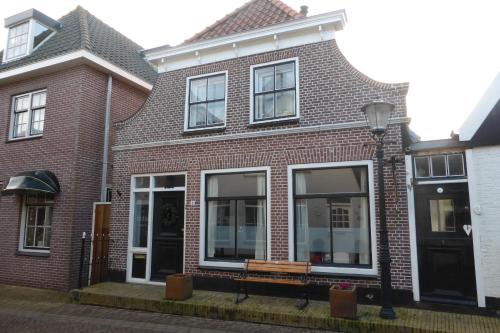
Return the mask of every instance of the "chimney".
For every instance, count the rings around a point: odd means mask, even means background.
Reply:
[[[306,5],[302,5],[300,8],[300,13],[304,15],[305,16],[307,16],[308,12],[308,6]]]

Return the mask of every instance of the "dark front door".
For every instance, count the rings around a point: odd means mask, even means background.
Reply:
[[[151,280],[158,281],[164,281],[166,275],[183,272],[183,261],[184,205],[184,192],[154,192],[154,199],[153,230],[151,276]]]
[[[432,300],[444,302],[472,304],[476,302],[476,291],[471,224],[467,183],[457,184],[421,185],[415,186],[415,200],[420,287],[421,297],[424,300]]]

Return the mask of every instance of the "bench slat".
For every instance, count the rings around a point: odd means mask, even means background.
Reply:
[[[236,281],[247,282],[255,282],[270,283],[277,284],[296,285],[304,285],[308,284],[304,282],[299,280],[280,279],[264,278],[253,277],[250,277],[246,278],[239,278],[235,279]]]

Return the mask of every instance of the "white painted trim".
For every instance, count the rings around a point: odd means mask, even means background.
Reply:
[[[347,20],[345,11],[344,9],[330,12],[312,16],[303,19],[290,21],[261,28],[202,41],[179,45],[175,47],[171,47],[167,45],[143,51],[146,57],[149,61],[187,54],[194,54],[195,52],[218,47],[226,45],[230,45],[271,36],[278,34],[288,33],[315,27],[330,25],[334,25],[336,30],[342,30]]]
[[[500,73],[498,73],[493,80],[466,120],[462,125],[459,131],[459,137],[460,141],[467,141],[471,140],[486,118],[499,100],[500,98]]]
[[[412,159],[413,159],[411,155],[405,155],[406,173],[406,183],[407,195],[408,213],[409,233],[410,247],[411,265],[412,283],[413,295],[414,301],[420,301],[419,271],[418,262],[418,256],[417,241],[416,230],[415,207],[414,188],[412,183],[413,177],[413,167]]]
[[[185,184],[187,184],[187,172],[170,172],[166,173],[135,174],[130,177],[130,192],[129,215],[128,241],[126,279],[127,282],[155,284],[151,279],[151,269],[152,251],[154,203],[154,193],[159,192],[184,192],[184,209],[186,208],[187,186],[171,188],[167,189],[159,187],[155,187],[154,180],[154,176],[181,175],[185,175]],[[134,197],[135,193],[148,193],[148,228],[147,243],[145,248],[132,246],[133,242],[134,204]],[[144,279],[136,278],[132,278],[132,258],[133,254],[146,254],[146,273]],[[149,177],[149,188],[134,189],[135,184],[134,180],[139,177]],[[183,241],[184,250],[183,257],[183,274],[185,271],[185,241]],[[186,229],[186,214],[184,213],[183,229]]]
[[[304,164],[288,165],[288,243],[289,261],[294,261],[294,246],[293,242],[295,238],[294,231],[294,209],[293,186],[293,170],[303,170],[323,168],[351,167],[358,166],[367,166],[368,170],[369,209],[370,223],[370,235],[372,263],[372,268],[332,267],[326,267],[312,266],[312,273],[340,274],[370,276],[376,276],[378,273],[378,261],[377,248],[376,225],[375,204],[374,181],[373,160],[360,160],[358,161],[348,161],[338,162],[318,163]]]
[[[367,127],[366,121],[355,121],[353,122],[342,122],[325,125],[306,126],[300,127],[274,129],[241,133],[216,135],[211,136],[169,140],[148,142],[135,144],[119,145],[112,148],[115,151],[121,151],[157,147],[169,146],[176,145],[191,144],[211,142],[264,137],[279,135],[307,133],[332,130],[356,128],[362,128]],[[392,124],[408,123],[411,119],[407,117],[392,118],[390,122]]]
[[[289,121],[295,119],[300,119],[300,95],[299,88],[300,84],[299,75],[299,57],[294,57],[292,58],[284,59],[265,63],[257,64],[250,66],[250,99],[249,124],[256,124],[273,122],[280,123],[278,122]],[[294,116],[279,118],[277,119],[275,118],[267,120],[254,120],[254,89],[255,85],[254,78],[254,70],[263,67],[274,65],[278,65],[282,63],[290,62],[294,61],[295,77],[295,114]]]
[[[22,209],[21,210],[20,233],[19,234],[18,251],[20,252],[35,253],[50,254],[50,246],[47,248],[24,248],[25,237],[26,221],[26,213],[27,215],[26,208],[26,197],[24,194],[21,200]],[[52,206],[48,205],[38,205],[41,206],[45,206],[50,208],[46,209],[45,216],[45,220],[51,217],[50,210],[52,210]],[[52,238],[52,220],[50,220],[51,236]]]
[[[123,69],[100,57],[86,50],[79,50],[74,52],[73,52],[45,60],[25,65],[25,66],[14,68],[0,73],[0,81],[9,78],[24,74],[30,74],[34,72],[46,69],[53,66],[65,64],[74,61],[81,60],[90,62],[98,67],[116,75],[127,81],[128,81],[145,90],[151,91],[153,85]]]
[[[8,141],[14,141],[33,138],[35,137],[39,137],[43,136],[43,131],[39,134],[31,135],[32,126],[32,122],[31,122],[33,110],[32,109],[32,96],[38,93],[45,92],[46,96],[46,103],[48,98],[47,89],[42,89],[26,93],[22,93],[11,97],[10,123],[8,137]],[[15,99],[24,96],[29,96],[29,106],[27,111],[28,113],[28,123],[27,132],[25,136],[19,137],[14,137],[13,134],[15,118]],[[46,104],[44,108],[46,109]],[[45,114],[44,119],[45,121]]]
[[[266,260],[272,259],[271,246],[271,166],[265,166],[263,167],[231,168],[229,169],[202,170],[200,174],[200,217],[199,240],[199,265],[201,266],[219,268],[244,268],[244,262],[217,261],[205,260],[205,247],[206,217],[205,190],[206,186],[205,181],[206,175],[215,174],[224,174],[250,172],[253,172],[266,171],[266,253]]]
[[[228,82],[229,78],[228,74],[228,70],[224,70],[226,71],[221,71],[199,75],[187,77],[186,80],[185,108],[184,121],[184,132],[190,132],[203,131],[207,130],[225,128],[227,120],[227,104]],[[190,81],[206,77],[216,76],[224,73],[225,77],[225,83],[224,114],[224,124],[219,126],[209,126],[197,128],[189,128],[189,111],[190,85]]]
[[[473,243],[475,274],[476,281],[477,301],[479,307],[485,307],[486,305],[484,278],[482,265],[481,246],[481,230],[480,221],[477,214],[474,211],[474,209],[470,209]],[[475,207],[480,205],[478,194],[476,172],[480,170],[475,169],[474,163],[473,150],[468,148],[465,152],[466,156],[466,163],[468,172],[469,182],[468,186],[469,192],[469,207]]]
[[[433,180],[421,181],[417,180],[416,183],[418,185],[424,185],[443,184],[462,183],[466,183],[469,181],[465,178],[466,179],[462,178],[463,179],[451,179],[445,180],[447,179],[439,180]]]

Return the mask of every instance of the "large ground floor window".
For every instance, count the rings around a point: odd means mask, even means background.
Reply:
[[[356,165],[347,167],[310,167],[304,166],[294,169],[291,173],[292,198],[293,228],[293,259],[299,261],[310,261],[314,266],[333,267],[372,268],[372,250],[370,214],[370,193],[369,188],[368,165]]]
[[[206,192],[205,196],[206,204],[205,222],[206,226],[206,238],[205,247],[206,259],[225,260],[266,259],[266,225],[267,215],[266,172],[243,172],[241,173],[214,174],[206,175]]]

